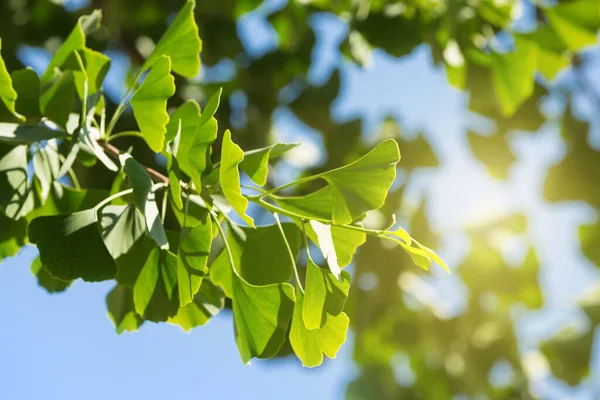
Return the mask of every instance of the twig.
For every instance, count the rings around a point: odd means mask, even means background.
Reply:
[[[119,149],[107,142],[99,142],[108,156],[112,158],[117,161],[119,161],[119,156],[121,153]],[[155,182],[161,182],[169,185],[169,178],[157,171],[149,167],[145,167],[146,171]]]

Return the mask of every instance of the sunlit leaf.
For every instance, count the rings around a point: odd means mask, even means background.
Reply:
[[[180,307],[182,307],[191,302],[201,286],[204,277],[208,271],[207,266],[208,257],[211,249],[212,237],[212,226],[211,219],[206,215],[205,220],[200,222],[193,226],[186,226],[182,228],[177,257],[177,277],[179,292]]]
[[[155,247],[149,255],[137,279],[133,288],[135,309],[138,314],[146,317],[146,311],[157,290],[164,291],[169,299],[173,298],[174,290],[177,279],[177,259],[175,255],[165,250],[161,250]]]
[[[28,144],[44,140],[59,139],[69,137],[66,132],[59,130],[54,130],[41,125],[25,125],[9,123],[0,123],[0,142],[5,142],[13,144]]]
[[[179,308],[177,315],[169,319],[169,322],[179,325],[184,331],[189,331],[193,328],[204,325],[214,316],[218,314],[225,304],[225,297],[223,291],[214,285],[208,280],[204,280],[200,289],[194,297],[192,302],[183,307]]]
[[[159,152],[163,149],[164,137],[167,130],[166,126],[169,121],[169,116],[167,112],[167,101],[175,92],[174,77],[170,74],[171,66],[171,62],[168,57],[164,56],[158,59],[154,64],[143,82],[132,97],[131,102],[135,118],[148,145],[154,152]]]
[[[337,256],[331,232],[331,225],[323,224],[317,221],[312,221],[311,219],[310,224],[317,236],[318,241],[317,242],[326,261],[332,274],[338,279],[340,279],[341,269],[338,263]]]
[[[34,208],[34,203],[32,193],[32,187],[27,176],[27,155],[28,149],[26,145],[21,145],[14,148],[6,154],[0,160],[0,206],[3,210],[5,215],[10,218],[16,220],[28,214]]]
[[[146,232],[146,226],[144,217],[137,210],[133,204],[129,204],[126,206],[107,206],[102,209],[102,218],[101,222],[103,239],[106,246],[111,255],[115,260],[129,252],[134,245]]]
[[[29,225],[29,237],[31,242],[36,244],[40,252],[41,262],[51,275],[62,280],[73,280],[81,278],[85,281],[100,281],[114,278],[117,268],[102,239],[97,214],[95,208],[68,215],[47,216],[35,218]]]
[[[268,147],[244,152],[244,160],[240,163],[239,168],[243,171],[259,186],[264,186],[267,181],[269,159],[274,159],[281,156],[288,151],[299,145],[299,143],[277,143]]]
[[[545,9],[544,13],[547,17],[551,25],[567,48],[573,51],[580,51],[584,46],[592,45],[597,43],[598,30],[600,27],[600,15],[598,11],[596,0],[574,0],[567,2],[562,2],[554,7]]]
[[[16,112],[16,104],[18,95],[16,91],[13,87],[11,76],[8,71],[4,62],[0,54],[0,99],[9,111],[13,115],[18,118],[24,120],[24,117]],[[2,41],[0,37],[0,51],[2,48]]]

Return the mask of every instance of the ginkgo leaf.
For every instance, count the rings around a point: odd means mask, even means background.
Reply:
[[[204,280],[200,289],[191,302],[185,306],[180,308],[175,316],[169,319],[168,322],[179,325],[185,332],[189,331],[193,328],[204,325],[213,317],[219,313],[225,304],[225,297],[223,291],[213,284],[208,280]]]
[[[33,118],[37,119],[41,118],[40,101],[40,81],[39,77],[35,71],[29,67],[27,68],[18,70],[14,70],[11,74],[14,89],[18,95],[16,102],[16,109],[18,113],[28,118]]]
[[[168,251],[159,249],[157,246],[150,253],[137,279],[133,288],[133,294],[135,309],[137,313],[147,319],[146,312],[157,290],[164,290],[169,299],[173,298],[175,288],[177,281],[177,260],[176,256]]]
[[[302,196],[281,196],[271,195],[271,197],[280,207],[289,212],[293,213],[299,217],[310,220],[315,219],[319,220],[332,221],[333,186],[329,185],[312,193]]]
[[[366,233],[345,228],[340,226],[332,225],[330,229],[336,256],[339,267],[341,268],[345,267],[351,263],[354,255],[359,247],[366,242]],[[307,236],[315,243],[319,243],[317,235],[310,224],[305,226]],[[297,220],[297,225],[302,226],[302,222]]]
[[[291,327],[289,336],[291,345],[295,353],[302,362],[303,366],[308,367],[313,367],[318,366],[323,362],[323,353],[330,358],[335,358],[339,350],[345,341],[347,332],[349,325],[349,317],[343,312],[336,316],[328,315],[326,321],[320,328],[311,330],[307,329],[304,325],[302,314],[304,305],[304,296],[301,291],[297,291]]]
[[[286,152],[298,146],[299,143],[277,143],[264,148],[248,151],[244,153],[244,159],[240,164],[240,169],[246,173],[257,185],[263,186],[267,183],[268,167],[268,163],[270,159],[274,159],[282,156]]]
[[[36,179],[40,182],[41,190],[41,203],[44,204],[50,192],[53,182],[57,179],[60,166],[59,152],[58,147],[54,141],[50,141],[44,148],[39,148],[34,153],[32,162],[34,169]]]
[[[175,92],[174,77],[170,74],[171,66],[171,62],[168,57],[162,56],[154,63],[147,76],[135,93],[131,100],[131,104],[135,118],[148,145],[153,151],[158,152],[162,151],[166,130],[166,126],[169,121],[169,116],[167,112],[167,101]]]
[[[534,82],[533,75],[537,67],[537,47],[529,42],[515,37],[516,47],[511,53],[501,54],[494,53],[492,65],[493,79],[495,91],[503,112],[504,116],[511,116],[525,100],[529,98],[533,92],[534,86]]]
[[[137,331],[139,327],[143,324],[144,320],[136,314],[133,299],[133,289],[127,286],[117,285],[108,294],[106,298],[106,303],[109,316],[115,326],[117,334],[121,334],[126,331]]]
[[[138,212],[133,204],[129,204],[125,206],[107,206],[102,209],[102,218],[101,222],[103,239],[106,246],[112,257],[116,260],[123,255],[128,253],[135,244],[146,232],[146,226],[144,217]]]
[[[448,273],[452,273],[448,267],[442,259],[431,249],[423,245],[417,241],[413,239],[412,242],[414,242],[431,260],[435,262],[440,266],[444,268]]]
[[[194,17],[195,0],[187,0],[187,2],[172,22],[157,44],[153,51],[144,64],[142,69],[146,69],[154,65],[159,60],[161,56],[168,56],[171,58],[173,71],[187,78],[192,78],[197,75],[200,67],[200,60],[199,55],[202,49],[202,42],[199,37],[198,30]]]
[[[27,125],[8,123],[0,123],[0,142],[5,142],[13,144],[29,144],[45,140],[58,139],[63,139],[69,136],[67,133],[61,130],[54,130],[42,125]]]
[[[326,322],[328,316],[337,316],[343,311],[350,287],[351,275],[346,271],[342,271],[339,279],[329,271],[322,269],[315,264],[312,259],[308,255],[307,263],[304,304],[302,310],[302,315],[304,326],[308,329],[317,329],[322,327]]]
[[[119,156],[124,171],[130,181],[133,191],[133,202],[137,209],[144,215],[146,222],[146,226],[149,234],[159,247],[166,250],[169,249],[169,245],[162,221],[161,221],[158,208],[156,201],[156,195],[152,188],[152,180],[142,165],[137,162],[131,155],[126,153]]]
[[[182,307],[191,302],[201,286],[204,277],[208,271],[207,266],[208,257],[211,249],[212,237],[212,226],[211,219],[206,215],[205,219],[194,226],[184,226],[181,232],[177,258],[177,275],[180,305]]]
[[[165,142],[168,143],[174,140],[179,133],[179,145],[174,154],[177,160],[180,170],[191,177],[191,167],[188,160],[189,152],[195,137],[200,121],[200,109],[198,105],[195,101],[187,101],[180,106],[171,116],[166,128]]]
[[[224,135],[221,153],[221,163],[219,171],[219,179],[222,192],[234,209],[247,224],[254,228],[254,222],[252,218],[246,215],[246,211],[248,204],[248,200],[242,195],[240,185],[240,176],[238,167],[244,158],[244,153],[241,148],[234,143],[231,138],[231,134],[228,129]]]
[[[78,154],[82,154],[86,151],[94,155],[96,159],[100,160],[110,171],[117,172],[119,167],[110,159],[98,142],[99,136],[99,131],[90,125],[91,123],[89,118],[87,123],[79,129],[79,143],[83,152],[77,150]]]
[[[289,282],[292,278],[293,268],[288,251],[277,225],[271,225],[253,228],[243,227],[234,230],[230,229],[227,239],[237,271],[244,280],[251,284],[260,286],[269,284]],[[284,223],[282,226],[293,255],[297,255],[301,244],[301,232],[294,224]],[[227,270],[230,261],[227,251],[223,251],[212,264],[211,275]],[[231,290],[228,285],[225,289],[229,294]],[[269,246],[264,246],[264,243],[269,243]]]
[[[316,233],[319,247],[323,255],[326,260],[330,270],[337,279],[340,279],[341,269],[338,263],[336,251],[331,232],[331,225],[321,223],[317,221],[311,220],[310,225],[314,231]]]
[[[37,278],[39,286],[44,288],[48,293],[57,293],[64,292],[70,285],[72,281],[65,281],[54,278],[43,266],[39,257],[36,257],[33,261],[31,265],[31,271],[33,275]]]
[[[220,89],[213,94],[207,103],[206,107],[199,118],[197,128],[191,146],[188,151],[188,160],[190,169],[189,174],[199,191],[202,185],[201,178],[208,170],[209,173],[212,167],[210,155],[210,150],[213,143],[217,137],[218,126],[217,121],[214,117],[220,103],[220,97],[222,90]],[[181,150],[186,151],[182,143]]]
[[[29,238],[31,242],[36,244],[40,252],[41,262],[51,275],[62,280],[74,280],[79,278],[90,282],[107,280],[115,277],[117,268],[112,257],[103,242],[95,208],[68,215],[45,216],[34,219],[29,226]]]
[[[85,48],[75,50],[65,61],[61,68],[64,70],[70,70],[73,72],[75,85],[79,98],[82,99],[86,96],[90,96],[95,94],[101,90],[103,81],[110,67],[110,58],[99,52]]]
[[[67,60],[70,55],[76,50],[84,49],[86,45],[86,35],[90,34],[97,30],[101,24],[102,12],[97,10],[88,15],[80,17],[75,27],[50,61],[41,79],[42,84],[44,85],[51,81],[55,76],[55,69],[61,67]]]
[[[431,260],[427,253],[423,250],[418,248],[413,247],[407,244],[403,241],[395,238],[394,237],[390,237],[391,240],[395,242],[403,248],[411,258],[414,263],[421,268],[428,271],[431,264]]]
[[[578,51],[587,46],[592,45],[597,43],[598,30],[600,27],[600,15],[598,10],[598,6],[595,0],[575,0],[567,2],[562,2],[554,7],[544,9],[544,13],[548,19],[551,26],[569,50]]]
[[[40,98],[40,107],[43,115],[64,129],[66,129],[67,123],[72,110],[75,99],[75,94],[74,77],[72,71],[66,71],[55,77],[57,78],[49,84],[49,88],[45,89]]]
[[[16,91],[13,87],[12,80],[0,53],[0,99],[4,105],[5,105],[9,112],[19,119],[24,120],[26,119],[16,111],[16,104],[18,95]],[[2,42],[0,37],[0,51],[2,48]]]
[[[28,148],[25,144],[15,147],[3,156],[0,160],[0,206],[6,216],[12,219],[17,220],[26,215],[34,208],[34,202],[32,194],[32,187],[27,176],[27,160]]]

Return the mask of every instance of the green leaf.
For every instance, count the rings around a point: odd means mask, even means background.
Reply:
[[[0,54],[0,99],[4,104],[11,114],[12,114],[19,119],[24,120],[26,119],[16,111],[16,104],[18,95],[16,91],[13,87],[12,79]],[[2,47],[2,42],[0,37],[0,51]]]
[[[37,277],[38,283],[39,286],[44,288],[47,292],[52,293],[57,293],[65,291],[70,285],[72,281],[64,281],[54,278],[43,266],[39,257],[36,257],[33,261],[31,265],[31,271],[33,275]]]
[[[323,327],[329,316],[337,316],[343,311],[350,287],[351,275],[346,271],[342,271],[339,279],[329,271],[322,269],[315,264],[312,259],[308,255],[307,264],[304,304],[302,308],[303,325],[308,329],[317,329]]]
[[[167,112],[167,101],[175,92],[174,77],[170,74],[171,66],[171,62],[168,57],[164,56],[159,58],[150,70],[146,78],[137,90],[131,100],[134,116],[147,143],[153,151],[159,152],[163,149],[164,137],[167,130],[166,126],[169,121],[169,116]]]
[[[117,172],[118,168],[114,162],[110,159],[98,142],[99,136],[99,131],[95,128],[91,127],[91,122],[88,118],[88,122],[83,126],[81,128],[79,132],[79,143],[83,146],[82,149],[92,154],[106,166],[110,171]],[[84,152],[78,153],[79,154],[86,154]]]
[[[188,160],[188,155],[196,134],[200,121],[200,109],[198,105],[195,101],[187,101],[178,108],[171,116],[169,122],[166,127],[167,130],[165,138],[166,143],[172,142],[179,133],[179,145],[174,154],[181,170],[191,177],[191,167]]]
[[[177,259],[175,255],[167,251],[154,247],[147,259],[136,281],[133,289],[135,309],[138,314],[146,317],[146,312],[154,296],[157,289],[164,290],[169,299],[173,298],[174,289],[176,284],[177,268]]]
[[[149,234],[161,249],[169,249],[169,245],[164,228],[159,213],[155,198],[156,194],[152,190],[152,180],[142,165],[137,162],[131,155],[125,153],[119,156],[124,171],[128,177],[133,188],[133,202],[136,207],[144,216]]]
[[[288,282],[292,279],[293,267],[285,243],[277,225],[253,228],[241,227],[229,230],[228,241],[234,263],[239,274],[249,284],[261,286],[271,284]],[[301,243],[301,232],[294,224],[284,223],[282,227],[294,256],[298,253]],[[213,263],[211,271],[211,277],[221,274],[229,268],[229,255],[224,250]],[[230,285],[222,286],[229,295],[231,291]],[[217,277],[217,280],[224,280]]]
[[[16,102],[16,111],[27,118],[33,118],[37,119],[41,118],[40,101],[40,82],[39,75],[29,67],[24,69],[16,70],[11,73],[11,77],[13,82],[13,87],[18,95]]]
[[[274,159],[281,156],[286,152],[298,146],[299,143],[277,143],[264,148],[248,151],[244,153],[244,158],[240,165],[240,169],[246,173],[257,185],[263,186],[267,183],[268,169],[268,163],[270,159]]]
[[[65,131],[59,130],[54,130],[42,125],[25,125],[9,123],[0,123],[0,142],[5,142],[13,144],[30,144],[44,140],[59,139],[63,139],[69,136]]]
[[[183,227],[180,238],[177,261],[177,277],[179,292],[180,308],[191,302],[201,286],[204,277],[208,271],[207,266],[208,257],[211,249],[212,237],[212,225],[211,220],[207,214],[205,219],[192,227]]]
[[[428,271],[431,264],[431,259],[427,253],[424,250],[413,247],[407,244],[403,241],[399,240],[394,237],[388,237],[395,242],[403,248],[411,258],[414,263],[421,268]],[[414,243],[415,242],[413,238]]]
[[[116,260],[123,255],[128,253],[135,244],[146,232],[146,226],[144,217],[137,210],[133,204],[129,204],[126,206],[107,206],[102,209],[102,217],[101,224],[104,243],[112,257]]]
[[[17,221],[10,219],[1,213],[0,214],[0,233],[0,261],[5,258],[14,256],[18,253],[22,246],[26,243],[27,231],[27,221],[24,219]]]
[[[333,241],[331,230],[331,225],[321,223],[317,221],[311,220],[310,225],[317,237],[317,242],[332,274],[338,279],[340,279],[341,269],[338,263],[336,251]]]
[[[41,199],[34,210],[27,215],[27,220],[31,221],[35,218],[41,216],[49,216],[54,215],[69,214],[91,208],[107,197],[108,193],[103,190],[93,189],[81,190],[62,185],[58,182],[54,182],[48,198],[45,204],[41,207]],[[38,183],[35,192],[39,194],[41,190]]]
[[[171,323],[178,325],[185,331],[189,331],[193,328],[204,325],[214,316],[218,314],[225,305],[225,297],[223,291],[213,284],[208,280],[204,280],[200,289],[194,297],[192,302],[183,307],[179,308],[177,315],[167,320]]]
[[[299,216],[304,219],[316,219],[330,221],[332,220],[333,186],[329,185],[312,193],[302,196],[293,196],[285,197],[272,195],[271,198],[282,208]]]
[[[66,71],[58,76],[42,94],[40,98],[40,107],[43,115],[64,129],[66,129],[67,123],[75,100],[74,77],[72,71]]]
[[[106,303],[109,317],[115,325],[117,334],[121,334],[126,331],[137,331],[144,321],[136,314],[133,299],[133,289],[126,286],[116,285],[106,297]]]
[[[504,54],[493,53],[492,58],[492,65],[493,79],[495,91],[502,109],[503,114],[507,117],[512,116],[521,105],[527,99],[532,95],[534,87],[534,73],[537,67],[537,47],[529,42],[515,37],[516,47],[512,52]]]
[[[190,170],[189,174],[199,191],[202,185],[201,177],[212,169],[210,154],[211,146],[217,137],[218,125],[217,121],[214,116],[220,104],[221,88],[213,94],[209,100],[203,113],[201,114],[191,146],[188,150],[188,158]],[[182,142],[180,146],[181,152],[185,151],[184,143]]]
[[[163,56],[169,56],[173,64],[173,71],[187,78],[192,78],[197,75],[200,67],[200,60],[199,55],[202,49],[202,42],[199,37],[198,30],[194,17],[195,0],[187,0],[185,5],[175,18],[157,44],[153,51],[144,64],[142,69],[146,69],[154,65]]]
[[[90,209],[69,215],[47,216],[35,218],[29,225],[29,237],[31,242],[36,244],[40,252],[41,261],[52,276],[62,280],[74,280],[81,277],[84,281],[101,281],[115,278],[117,268],[102,239],[95,209]]]
[[[45,203],[52,187],[53,182],[57,179],[60,166],[60,160],[58,154],[58,148],[55,142],[53,141],[47,144],[45,148],[40,148],[33,154],[33,164],[35,175],[40,183],[41,189],[41,197],[42,203]]]
[[[451,273],[450,269],[448,267],[442,259],[431,249],[423,245],[417,241],[413,239],[412,241],[433,261],[443,268],[449,273]]]
[[[545,9],[544,13],[547,17],[551,26],[569,50],[576,51],[580,51],[584,46],[592,45],[597,43],[598,30],[600,27],[600,16],[598,12],[597,4],[595,0],[576,0],[558,4],[556,7]]]
[[[97,30],[101,24],[102,13],[100,10],[96,10],[89,15],[81,16],[78,21],[77,24],[50,61],[48,66],[41,79],[43,85],[51,81],[55,77],[55,68],[61,68],[74,51],[77,50],[84,49],[86,45],[86,35],[90,34]]]
[[[240,185],[240,176],[238,167],[244,158],[244,151],[232,141],[230,132],[228,129],[224,135],[221,153],[221,162],[219,175],[221,187],[223,193],[233,208],[247,224],[254,228],[254,223],[253,219],[245,214],[248,204],[248,200],[242,195]]]
[[[6,216],[12,219],[17,220],[26,215],[34,208],[34,202],[32,194],[32,188],[27,176],[27,159],[28,147],[25,145],[21,145],[14,148],[6,154],[0,160],[0,208],[2,208]]]
[[[297,291],[290,333],[290,343],[295,353],[300,359],[304,367],[315,367],[322,363],[324,354],[330,358],[335,358],[337,353],[346,339],[346,335],[349,325],[349,318],[343,312],[336,316],[328,315],[326,321],[323,326],[317,329],[310,330],[305,327],[302,316],[305,305],[302,292]]]

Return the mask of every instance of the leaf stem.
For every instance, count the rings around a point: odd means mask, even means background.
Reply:
[[[135,87],[144,70],[140,69],[134,77],[131,84],[128,88],[126,92],[114,113],[109,123],[108,127],[106,131],[106,137],[110,138],[112,132],[114,128],[120,117],[125,110],[131,98],[131,92]]]
[[[294,255],[288,241],[277,213],[275,212],[273,215],[280,232],[285,243],[287,250],[289,256],[293,267],[293,269],[297,284],[302,293],[304,293],[304,289],[301,283]]]
[[[211,212],[209,213],[214,222],[217,226],[219,233],[224,243],[225,249],[228,255],[230,264],[232,269],[237,277],[241,278],[237,272],[233,258],[233,256],[226,236],[220,223],[215,215]]]
[[[115,139],[123,137],[135,137],[144,138],[143,134],[141,132],[133,131],[124,131],[107,137],[106,142],[109,142]]]
[[[94,208],[94,210],[98,211],[99,210],[108,204],[113,200],[120,197],[133,193],[134,188],[130,188],[125,190],[124,190],[110,196],[98,203]],[[166,188],[168,185],[164,183],[157,183],[152,186],[151,191],[155,191],[162,188]]]
[[[321,178],[322,173],[302,178],[297,180],[280,186],[269,190],[265,191],[259,195],[248,197],[253,197],[257,199],[261,199],[264,197],[280,191],[287,188],[315,180]]]

